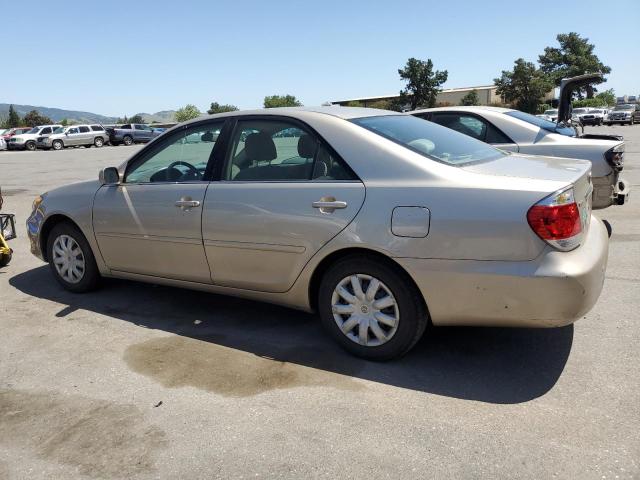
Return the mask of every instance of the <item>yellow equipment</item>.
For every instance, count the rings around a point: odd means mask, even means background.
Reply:
[[[14,215],[10,214],[0,214],[0,267],[6,266],[10,261],[13,253],[12,249],[8,246],[7,241],[16,238],[15,223]],[[0,189],[0,210],[1,210],[3,203],[2,193]]]

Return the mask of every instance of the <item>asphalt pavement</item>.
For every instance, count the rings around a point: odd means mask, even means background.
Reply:
[[[593,127],[586,130],[622,133],[627,143],[625,175],[632,185],[630,204],[596,212],[613,225],[606,282],[596,307],[574,325],[558,329],[436,328],[403,360],[385,363],[366,362],[343,353],[323,331],[316,316],[274,306],[205,293],[117,280],[107,280],[99,291],[81,296],[65,292],[55,283],[46,265],[30,254],[24,224],[35,196],[53,187],[97,177],[98,168],[118,165],[140,147],[81,148],[56,152],[0,152],[0,182],[5,200],[4,212],[16,213],[19,237],[10,243],[15,252],[11,265],[0,270],[0,479],[103,478],[293,478],[430,478],[607,479],[640,478],[640,135],[640,127]]]

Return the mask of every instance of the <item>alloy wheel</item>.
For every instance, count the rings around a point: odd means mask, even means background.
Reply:
[[[60,235],[54,241],[52,250],[53,256],[52,260],[57,272],[63,280],[69,283],[75,284],[81,281],[85,272],[85,258],[81,248],[75,239],[67,235]]]
[[[344,335],[352,341],[363,346],[374,347],[379,346],[389,341],[396,332],[399,324],[400,314],[397,301],[389,288],[377,278],[364,274],[354,274],[344,278],[336,285],[331,299],[333,316],[336,323]]]

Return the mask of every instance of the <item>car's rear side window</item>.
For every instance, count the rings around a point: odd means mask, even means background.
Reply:
[[[85,126],[81,126],[80,125],[79,130],[81,133],[85,133],[90,132],[90,131],[89,127]]]
[[[506,153],[471,137],[442,126],[408,115],[386,115],[358,118],[350,121],[381,136],[399,144],[430,159],[451,165],[458,165],[494,159],[506,155]]]
[[[104,129],[100,126],[96,125],[92,125],[91,128],[94,131],[104,131]]]

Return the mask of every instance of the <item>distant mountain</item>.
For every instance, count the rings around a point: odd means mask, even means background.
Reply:
[[[175,110],[168,110],[166,111],[162,111],[151,114],[145,113],[139,113],[143,118],[146,123],[151,123],[155,122],[162,123],[168,123],[175,122]]]
[[[114,123],[117,117],[111,117],[88,112],[67,110],[40,106],[13,104],[14,108],[19,115],[23,116],[32,110],[36,110],[40,113],[52,119],[52,121],[59,122],[66,118],[69,122],[84,123]],[[0,103],[0,117],[7,117],[10,104]]]
[[[77,111],[39,106],[13,104],[14,108],[19,115],[23,116],[32,110],[36,110],[40,113],[50,118],[55,122],[59,122],[66,118],[69,123],[98,123],[111,124],[116,122],[117,117],[106,116],[89,112]],[[171,110],[157,112],[152,114],[143,113],[138,114],[143,117],[145,122],[150,123],[154,122],[165,123],[170,123],[175,121],[175,111]],[[0,103],[0,118],[8,117],[9,108],[10,104],[4,103]]]

